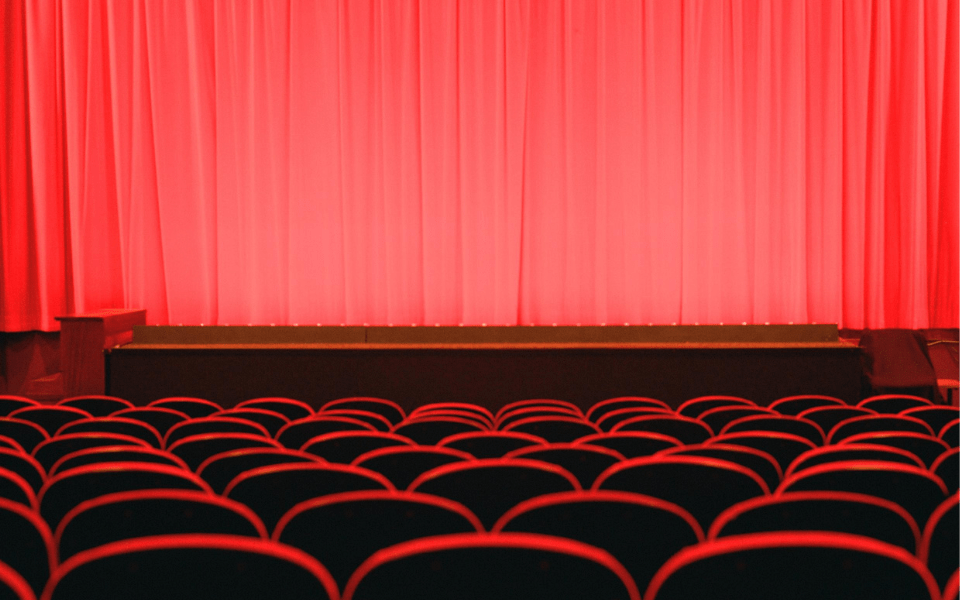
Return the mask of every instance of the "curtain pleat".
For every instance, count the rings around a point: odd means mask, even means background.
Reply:
[[[0,114],[0,330],[55,329],[54,315],[116,307],[143,307],[156,324],[502,324],[837,323],[845,327],[955,327],[960,319],[958,179],[958,1],[954,0],[601,0],[404,0],[184,0],[19,0],[4,2]]]

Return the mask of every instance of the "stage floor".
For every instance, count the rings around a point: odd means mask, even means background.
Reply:
[[[711,394],[739,395],[765,405],[778,398],[798,394],[828,394],[853,402],[860,396],[859,348],[839,340],[835,325],[772,325],[766,326],[426,327],[136,327],[133,342],[107,351],[107,392],[141,404],[166,396],[197,396],[230,406],[252,397],[283,396],[300,399],[316,406],[337,397],[374,396],[395,400],[408,410],[428,402],[467,401],[495,408],[514,400],[538,397],[560,398],[585,406],[608,397],[630,395],[660,398],[675,407],[688,398]]]

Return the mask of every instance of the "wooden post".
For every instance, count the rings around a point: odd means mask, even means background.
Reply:
[[[103,395],[105,390],[104,349],[132,341],[133,327],[146,324],[146,309],[109,309],[78,315],[59,316],[55,318],[61,323],[60,347],[64,398],[80,395]]]

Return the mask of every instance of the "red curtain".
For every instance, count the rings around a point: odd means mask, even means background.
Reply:
[[[150,323],[455,324],[835,322],[850,328],[958,326],[958,279],[958,0],[499,0],[245,0],[9,0],[4,2],[0,166],[0,330],[53,329],[53,315],[112,307],[146,307]]]

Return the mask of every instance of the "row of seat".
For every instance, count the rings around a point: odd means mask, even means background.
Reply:
[[[154,429],[115,424],[114,432],[138,436],[152,445],[167,447],[192,434],[214,431],[209,424],[183,423],[190,418],[215,416],[223,422],[218,431],[259,434],[277,439],[283,446],[296,449],[315,435],[337,430],[358,429],[398,433],[421,444],[436,444],[452,434],[492,430],[534,434],[554,442],[570,441],[595,433],[625,431],[655,431],[676,437],[685,443],[699,443],[714,435],[761,429],[795,434],[818,445],[837,442],[860,433],[892,429],[937,437],[951,443],[957,436],[956,411],[917,398],[877,397],[865,400],[855,407],[843,405],[838,399],[809,397],[783,399],[769,407],[759,407],[746,400],[728,397],[708,397],[691,400],[674,412],[661,402],[652,399],[618,398],[597,404],[584,416],[576,406],[558,401],[527,401],[512,404],[493,415],[480,407],[451,403],[421,407],[407,417],[397,405],[372,399],[346,399],[330,403],[315,415],[307,405],[279,399],[255,399],[225,411],[212,402],[182,398],[165,399],[138,409],[121,400],[104,397],[71,398],[57,406],[19,406],[13,398],[0,399],[0,415],[26,420],[39,425],[36,432],[23,432],[30,450],[41,440],[56,433],[104,431],[102,424],[92,425],[87,422],[92,416],[143,421]],[[899,415],[894,423],[888,415]]]
[[[439,447],[426,452],[410,439],[394,433],[360,430],[336,431],[312,437],[303,444],[301,456],[286,452],[255,424],[238,419],[215,417],[186,418],[169,429],[165,437],[169,444],[172,432],[193,429],[168,445],[168,453],[149,448],[149,438],[157,445],[159,436],[149,431],[150,426],[122,417],[86,418],[64,424],[53,437],[36,444],[26,465],[14,446],[4,451],[0,459],[30,483],[36,492],[45,492],[46,479],[91,462],[130,460],[166,463],[198,472],[219,493],[226,492],[235,477],[257,465],[311,461],[317,456],[334,463],[351,463],[384,474],[397,489],[406,489],[428,469],[468,458],[527,458],[554,463],[571,471],[579,487],[588,488],[595,484],[602,473],[624,459],[660,454],[673,455],[672,464],[687,456],[702,456],[735,462],[767,493],[812,475],[803,471],[824,463],[846,460],[877,460],[904,463],[915,471],[930,466],[936,476],[927,475],[921,487],[946,486],[948,492],[956,490],[956,452],[950,450],[945,442],[915,431],[891,431],[900,426],[914,427],[919,420],[911,417],[870,415],[851,417],[835,426],[835,431],[850,425],[869,425],[883,430],[854,434],[837,446],[819,446],[797,435],[768,430],[785,423],[806,424],[798,418],[751,416],[736,419],[760,430],[728,433],[706,439],[704,444],[684,444],[677,438],[651,431],[618,431],[588,435],[570,442],[546,443],[544,439],[528,433],[473,431],[457,433],[440,440]],[[673,416],[662,415],[642,418],[644,424],[664,427],[689,424]],[[211,460],[216,454],[240,448],[261,448],[265,451]],[[922,525],[932,508],[930,501],[925,508],[915,501],[907,502]],[[297,420],[305,425],[345,425],[322,416]],[[414,419],[412,423],[445,426],[450,424],[447,417]],[[0,422],[0,427],[29,425],[12,416]],[[46,416],[64,408],[46,407],[29,409]],[[553,416],[530,417],[544,424],[556,423]],[[664,466],[666,458],[660,457],[653,462]],[[559,423],[564,427],[571,422],[566,418]],[[127,433],[110,433],[119,427]],[[28,505],[34,502],[24,490]]]
[[[617,491],[599,490],[589,493],[568,492],[539,495],[511,508],[490,530],[495,534],[507,532],[534,532],[587,542],[614,555],[640,587],[645,584],[668,558],[688,545],[733,536],[784,530],[829,530],[851,532],[883,541],[887,547],[913,547],[916,535],[910,517],[893,503],[858,494],[822,492],[795,493],[740,503],[721,514],[705,537],[696,520],[678,505],[648,496]],[[461,504],[426,494],[374,490],[327,495],[303,502],[287,513],[274,531],[273,539],[307,552],[326,566],[336,582],[343,586],[370,555],[393,544],[428,536],[483,532],[482,524]],[[242,505],[204,493],[158,490],[119,493],[101,497],[80,507],[58,529],[55,542],[64,558],[83,555],[113,541],[176,530],[194,519],[193,527],[261,537],[266,533],[256,516]],[[956,569],[957,494],[939,508],[928,524],[919,546],[920,562],[934,571]],[[936,563],[938,545],[944,565]],[[911,555],[905,549],[896,554]],[[952,543],[953,565],[949,559]]]
[[[598,428],[584,437],[553,443],[541,436],[509,429],[510,422],[598,424],[631,411],[643,411],[619,422],[686,422],[722,409],[752,409],[745,400],[714,397],[698,400],[705,405],[694,417],[676,413],[650,399],[614,399],[577,414],[560,401],[527,401],[493,415],[479,407],[450,404],[423,407],[408,415],[379,399],[346,399],[304,416],[302,402],[263,398],[236,409],[286,417],[286,425],[254,432],[233,429],[241,417],[219,416],[220,408],[197,399],[165,399],[148,408],[123,406],[123,400],[102,398],[70,399],[62,407],[15,406],[0,423],[34,423],[47,434],[31,450],[40,479],[39,502],[33,505],[57,529],[43,545],[64,564],[130,537],[174,532],[185,513],[202,515],[194,523],[214,524],[212,514],[231,515],[215,532],[266,538],[306,550],[329,569],[335,590],[350,591],[351,576],[374,549],[392,545],[381,540],[353,555],[338,544],[317,542],[360,538],[337,530],[323,531],[332,522],[367,524],[363,538],[398,525],[386,506],[403,506],[407,513],[442,514],[457,526],[437,529],[410,521],[411,529],[393,542],[439,535],[473,536],[474,541],[535,532],[583,542],[586,534],[589,547],[613,549],[619,522],[647,523],[611,553],[640,590],[651,582],[655,571],[682,548],[736,535],[759,535],[772,527],[742,526],[765,512],[807,516],[792,523],[780,522],[773,530],[810,529],[812,522],[832,531],[867,535],[915,556],[922,567],[945,572],[936,588],[943,586],[957,560],[930,549],[956,509],[955,494],[946,500],[947,486],[926,468],[956,460],[955,448],[926,463],[909,451],[889,444],[842,443],[822,446],[795,434],[776,431],[732,431],[689,445],[657,431]],[[888,418],[874,413],[849,415],[847,420],[883,418],[925,422],[929,430],[899,432],[934,439],[929,421],[940,422],[941,430],[956,418],[956,409],[926,405],[899,408],[913,414]],[[395,432],[400,426],[421,423],[460,424],[478,421],[487,426],[446,435],[428,447]],[[275,437],[289,423],[306,420],[351,426],[311,437],[297,450],[282,447]],[[169,415],[176,410],[178,420],[138,436],[110,431],[134,419],[126,415]],[[756,436],[768,442],[803,441],[804,462],[775,457],[747,443]],[[638,536],[669,541],[656,558],[626,559]],[[47,428],[23,417],[64,415],[64,409],[88,414]],[[524,526],[525,519],[557,525],[566,513],[569,532]],[[28,494],[18,516],[40,528]],[[176,453],[190,444],[207,444],[205,459]],[[1,457],[26,457],[26,445],[13,441]],[[929,491],[921,502],[901,492],[903,484]],[[827,490],[849,488],[851,473],[867,473],[852,488],[872,495]],[[797,411],[850,408],[831,401]],[[773,419],[765,412],[738,416],[728,421]],[[211,422],[232,427],[199,432]],[[785,412],[775,420],[805,422]],[[107,524],[123,523],[126,514],[126,534]],[[655,521],[668,530],[652,536]],[[354,522],[343,514],[367,516]],[[845,461],[829,456],[849,452]],[[635,515],[641,505],[647,520]],[[124,486],[152,491],[123,491]],[[946,557],[945,568],[933,563]],[[181,438],[169,435],[186,428]],[[41,575],[33,590],[42,589]]]
[[[67,455],[78,450],[111,444],[142,448],[144,452],[163,449],[183,459],[194,471],[201,465],[206,445],[197,441],[213,439],[198,437],[217,433],[223,443],[231,439],[248,447],[258,445],[271,448],[299,450],[318,455],[332,462],[349,463],[365,452],[392,446],[427,446],[465,452],[476,458],[500,457],[510,453],[519,456],[538,451],[543,444],[566,444],[609,448],[611,456],[637,457],[672,447],[735,443],[748,445],[760,434],[773,441],[758,449],[770,453],[782,469],[777,475],[789,475],[799,466],[793,463],[800,454],[827,454],[864,443],[886,445],[886,452],[902,454],[901,462],[932,468],[957,441],[946,435],[939,437],[916,431],[918,419],[894,415],[857,416],[838,423],[833,432],[850,435],[835,435],[831,443],[817,443],[810,438],[778,430],[811,424],[794,417],[742,417],[731,424],[741,426],[739,431],[727,431],[719,435],[686,439],[682,431],[673,430],[687,427],[689,422],[667,415],[643,417],[642,428],[589,434],[569,440],[564,437],[508,431],[473,431],[450,434],[431,445],[394,432],[371,431],[355,425],[353,429],[342,429],[344,424],[321,417],[305,418],[294,423],[311,429],[313,434],[298,445],[285,446],[255,425],[240,419],[215,416],[183,420],[167,432],[167,444],[162,444],[153,426],[128,417],[90,417],[66,424],[51,437],[31,422],[9,416],[0,421],[0,446],[9,453],[30,454],[49,476],[79,464],[77,460],[63,461]],[[449,424],[444,420],[423,420],[416,424],[443,426]],[[539,423],[546,429],[557,423],[550,417]],[[944,427],[944,435],[957,425],[955,420]],[[211,450],[219,449],[211,440],[207,442]],[[560,427],[567,427],[568,421],[561,421]]]
[[[81,560],[69,563],[55,573],[42,599],[93,598],[105,599],[146,598],[342,598],[346,600],[529,598],[572,600],[600,597],[615,600],[641,600],[638,590],[621,564],[605,551],[568,539],[530,534],[455,534],[410,540],[379,551],[359,568],[340,596],[335,584],[320,563],[284,545],[227,536],[179,535],[135,539],[108,545]],[[794,600],[814,598],[871,598],[879,600],[928,599],[955,600],[958,581],[953,577],[942,595],[922,565],[871,539],[819,532],[793,532],[732,537],[685,548],[672,557],[657,574],[643,596],[644,600],[704,598],[755,600],[772,597]]]
[[[36,424],[31,428],[7,426],[1,434],[10,434],[29,452],[51,435],[94,431],[133,435],[153,446],[168,448],[190,435],[216,432],[247,433],[276,439],[283,447],[298,449],[315,436],[339,430],[359,430],[391,432],[420,444],[439,444],[451,436],[493,430],[534,435],[552,442],[567,442],[604,432],[647,431],[671,436],[686,444],[701,443],[714,436],[747,431],[773,431],[792,434],[810,441],[815,446],[840,442],[857,435],[879,431],[894,431],[940,439],[930,444],[915,443],[915,450],[930,463],[946,447],[956,446],[958,426],[955,409],[927,404],[904,409],[899,413],[881,413],[866,407],[867,403],[891,400],[876,398],[863,402],[858,408],[841,405],[813,406],[795,415],[753,405],[742,399],[715,397],[691,400],[676,413],[652,399],[612,399],[605,406],[630,405],[605,412],[591,409],[585,418],[573,405],[518,405],[509,412],[488,418],[499,426],[486,421],[481,408],[471,413],[461,405],[435,405],[422,407],[406,418],[397,406],[371,399],[344,399],[313,415],[307,406],[277,399],[261,399],[243,403],[241,407],[224,411],[212,403],[195,399],[166,399],[142,408],[108,406],[105,411],[84,410],[65,403],[56,407],[29,406],[6,412],[0,399],[0,414]],[[71,402],[122,402],[105,398],[86,398]],[[376,411],[396,411],[393,421]],[[807,397],[787,400],[811,402],[825,399]],[[695,402],[700,412],[684,410]],[[108,415],[111,423],[91,419]],[[300,413],[292,417],[282,414],[283,410]],[[528,431],[521,431],[518,425],[527,425]],[[589,419],[600,414],[596,424]],[[355,408],[341,408],[346,402]]]

